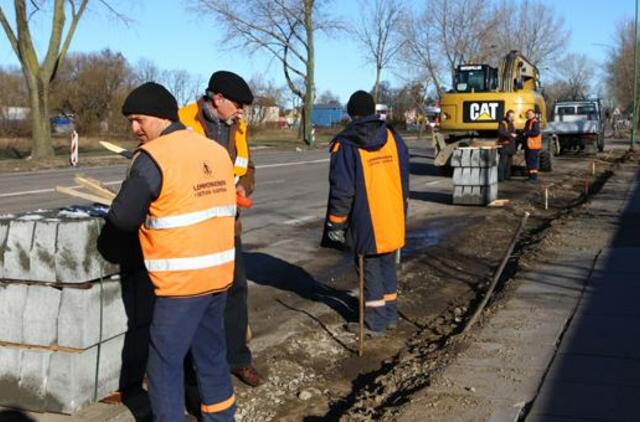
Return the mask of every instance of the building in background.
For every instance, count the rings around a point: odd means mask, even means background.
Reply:
[[[332,127],[339,124],[343,121],[347,119],[344,108],[338,104],[331,104],[327,105],[319,104],[318,105],[314,105],[311,118],[313,126],[320,127]]]

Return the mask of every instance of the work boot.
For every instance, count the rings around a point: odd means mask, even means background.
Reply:
[[[384,336],[384,332],[382,331],[376,331],[369,329],[365,324],[364,330],[365,336],[375,338]],[[353,322],[349,322],[346,326],[346,330],[351,333],[358,335],[360,331],[360,328],[359,323]]]
[[[248,385],[252,387],[257,387],[264,384],[265,380],[257,371],[253,366],[249,365],[249,366],[241,368],[232,369],[230,372],[243,382]]]

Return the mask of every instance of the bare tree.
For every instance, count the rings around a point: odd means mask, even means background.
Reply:
[[[30,28],[32,15],[39,12],[44,12],[43,8],[47,1],[38,1],[14,0],[15,18],[15,29],[9,22],[2,6],[0,6],[0,23],[20,63],[29,93],[32,121],[32,137],[33,141],[32,154],[33,158],[44,158],[52,156],[54,152],[51,141],[49,115],[49,84],[55,77],[56,71],[64,59],[73,38],[77,26],[87,7],[89,0],[53,0],[53,8],[50,37],[44,58],[40,60],[33,42]],[[108,4],[106,0],[97,0],[111,11],[115,12]],[[66,26],[67,15],[72,19]]]
[[[587,98],[592,88],[592,83],[594,78],[595,64],[585,54],[572,54],[566,56],[558,62],[558,67],[561,71],[557,80],[564,88],[561,99],[574,100],[579,100]]]
[[[364,48],[363,53],[369,62],[374,64],[376,72],[374,87],[374,100],[378,102],[379,92],[379,86],[382,70],[388,66],[401,48],[404,41],[400,35],[400,26],[405,17],[404,9],[405,5],[402,0],[367,0],[360,3],[363,13],[360,21],[354,32],[360,43]]]
[[[453,74],[457,65],[467,62],[485,63],[491,60],[495,54],[494,33],[498,18],[485,0],[424,0],[423,5],[423,12],[416,14],[417,18],[408,19],[402,30],[405,42],[402,56],[405,63],[419,68],[428,75],[440,93],[442,90],[442,82],[448,73],[453,80]]]
[[[607,66],[608,73],[607,84],[610,92],[612,92],[624,111],[631,112],[633,107],[634,77],[633,65],[634,57],[633,45],[634,35],[634,22],[630,19],[623,22],[619,25],[613,47],[610,51]]]
[[[199,79],[195,77],[185,70],[181,69],[162,71],[160,77],[157,82],[162,83],[175,97],[179,106],[182,106],[197,99],[199,95],[204,94],[204,88]]]
[[[492,29],[496,32],[494,42],[498,50],[505,53],[511,50],[519,50],[532,62],[538,66],[550,65],[561,57],[562,48],[571,34],[566,28],[564,18],[553,9],[553,7],[536,0],[523,0],[519,2],[515,2],[508,0],[502,0],[500,7],[495,10],[500,22]]]
[[[438,57],[435,32],[431,26],[424,24],[424,14],[416,16],[409,16],[401,26],[402,37],[405,41],[400,52],[400,59],[410,71],[409,73],[415,73],[418,78],[433,83],[439,96],[443,91],[443,84],[441,79],[444,67]]]
[[[325,29],[332,24],[319,9],[324,0],[248,0],[241,2],[230,0],[198,0],[196,8],[197,12],[213,15],[217,23],[221,23],[226,29],[226,41],[238,46],[245,47],[248,52],[260,50],[268,52],[281,63],[288,88],[303,101],[304,113],[304,139],[307,144],[312,144],[311,129],[311,114],[315,93],[315,59],[314,32]],[[304,80],[303,87],[295,83],[296,77]]]
[[[335,94],[329,90],[326,90],[319,96],[317,102],[318,104],[327,105],[339,105],[340,103],[339,97]]]

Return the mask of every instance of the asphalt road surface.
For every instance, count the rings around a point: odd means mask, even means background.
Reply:
[[[328,190],[328,171],[329,155],[326,150],[294,151],[265,149],[254,152],[253,157],[257,167],[256,176],[256,190],[253,196],[255,206],[245,213],[243,220],[245,234],[262,227],[280,224],[286,226],[302,224],[321,218],[324,214]],[[22,213],[40,209],[54,209],[76,204],[87,203],[77,199],[55,192],[55,186],[76,186],[73,180],[74,174],[83,174],[95,178],[116,189],[126,175],[127,163],[123,158],[123,164],[101,167],[80,167],[41,171],[0,174],[0,215]],[[419,143],[413,140],[411,149],[412,157],[412,190],[433,192],[437,187],[450,186],[450,180],[438,176],[437,169],[431,165],[431,150],[426,148],[426,141]]]

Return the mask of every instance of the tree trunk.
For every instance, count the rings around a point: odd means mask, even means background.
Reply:
[[[313,104],[315,97],[314,74],[314,49],[313,26],[312,16],[313,12],[313,0],[305,0],[305,24],[307,47],[307,53],[304,102],[304,118],[303,122],[304,128],[304,139],[306,144],[311,146],[315,143],[312,134],[312,117]]]
[[[377,66],[376,67],[376,76],[374,88],[374,102],[377,104],[379,101],[380,87],[381,67]]]
[[[42,80],[37,77],[29,80],[28,86],[31,108],[32,132],[32,141],[33,141],[31,154],[34,159],[40,159],[49,158],[54,156],[54,150],[51,141],[51,127],[49,117],[49,109],[48,105],[49,99],[49,83]]]

